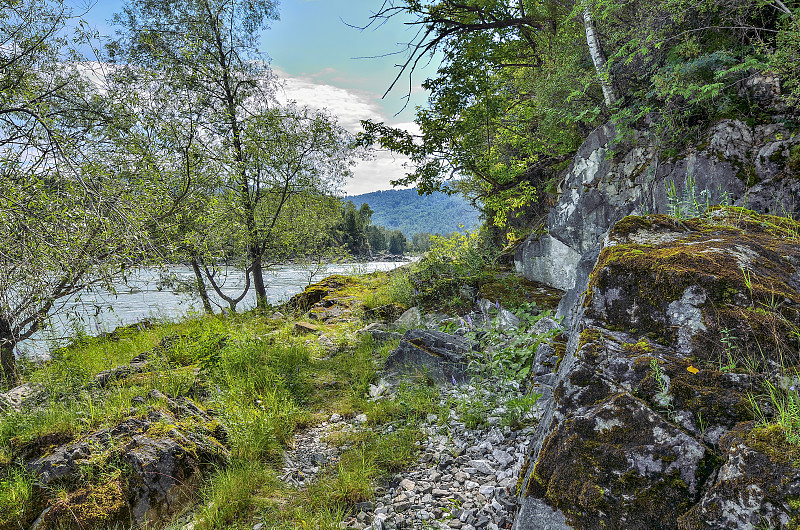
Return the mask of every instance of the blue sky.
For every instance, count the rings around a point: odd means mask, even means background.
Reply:
[[[413,111],[415,106],[425,104],[426,98],[420,86],[421,81],[435,70],[431,67],[414,75],[410,103],[404,107],[409,90],[408,78],[404,76],[393,91],[381,98],[399,71],[394,64],[402,60],[402,55],[369,58],[403,50],[405,44],[413,37],[415,30],[398,20],[391,20],[381,26],[361,31],[349,26],[365,26],[372,13],[380,7],[382,0],[282,0],[280,4],[280,20],[272,22],[270,29],[263,33],[261,50],[270,57],[273,69],[285,82],[283,91],[287,99],[294,99],[299,103],[330,110],[350,132],[358,132],[360,119],[374,119],[413,130]],[[360,163],[354,172],[356,176],[344,187],[349,195],[390,188],[389,180],[404,175],[403,160],[388,153],[377,153],[374,159]],[[92,4],[84,0],[66,0],[79,12],[88,10],[83,18],[103,35],[114,35],[114,29],[108,22],[122,4],[122,0],[98,0]]]

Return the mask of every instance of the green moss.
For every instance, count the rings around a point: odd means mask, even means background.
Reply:
[[[520,495],[524,483],[526,479],[530,464],[528,456],[526,455],[521,469],[519,475],[515,488],[516,495]],[[530,478],[533,480],[533,477]]]
[[[800,468],[800,445],[789,442],[781,426],[776,424],[769,424],[771,425],[756,427],[752,429],[747,437],[747,443],[752,447],[769,456],[771,460],[781,464],[797,468]]]
[[[634,343],[623,343],[622,346],[625,351],[629,353],[636,354],[645,354],[654,352],[654,347],[646,339],[642,338],[638,342]]]
[[[606,303],[611,307],[603,307],[609,327],[625,328],[630,322],[631,297],[635,299],[637,332],[654,338],[656,342],[671,342],[675,331],[667,325],[669,304],[681,298],[688,287],[698,286],[705,294],[709,303],[703,310],[741,306],[741,295],[750,298],[752,307],[772,307],[788,300],[800,306],[800,295],[793,285],[794,269],[788,256],[800,257],[797,244],[800,224],[790,219],[759,214],[740,208],[714,208],[706,217],[686,220],[681,222],[661,216],[639,217],[633,216],[623,219],[612,231],[611,238],[616,244],[604,248],[590,277],[584,305],[591,308],[597,293],[613,288],[618,294]],[[641,228],[646,228],[649,240],[630,238]],[[744,260],[751,260],[745,271],[740,264]],[[667,239],[657,237],[665,231],[668,235]],[[719,342],[719,336],[708,339]]]
[[[563,333],[558,335],[551,340],[550,344],[553,348],[556,354],[558,359],[555,366],[553,368],[554,373],[558,371],[558,369],[566,354],[567,345],[568,337]]]
[[[800,496],[787,496],[786,501],[790,508],[795,511],[800,511]]]
[[[792,176],[796,178],[800,178],[800,143],[790,148],[788,160],[785,167],[790,176]]]
[[[553,310],[557,307],[564,293],[538,282],[531,281],[521,276],[514,274],[505,274],[495,281],[488,282],[481,285],[478,292],[478,297],[494,301],[499,301],[504,307],[513,308],[518,307],[525,303],[534,304],[540,308]]]
[[[108,528],[117,523],[127,521],[127,504],[121,480],[117,478],[100,484],[92,485],[69,494],[68,496],[55,502],[45,518],[44,528],[49,529],[56,528],[63,529]]]

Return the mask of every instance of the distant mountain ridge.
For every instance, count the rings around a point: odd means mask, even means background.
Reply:
[[[410,239],[414,233],[427,232],[434,234],[445,234],[457,231],[473,230],[480,225],[479,212],[460,195],[449,196],[440,192],[425,196],[420,196],[415,189],[403,189],[380,191],[345,197],[345,200],[351,200],[357,207],[366,202],[374,212],[372,216],[372,224],[381,225],[391,230],[401,230],[406,237]]]

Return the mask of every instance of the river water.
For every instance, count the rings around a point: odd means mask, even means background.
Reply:
[[[140,269],[129,275],[126,280],[114,284],[114,292],[104,291],[84,292],[63,302],[48,327],[19,345],[19,354],[31,357],[46,357],[50,350],[63,344],[78,332],[94,335],[111,331],[119,326],[137,323],[145,319],[174,320],[202,311],[202,305],[196,294],[181,293],[163,280],[176,279],[190,284],[194,279],[191,267],[175,266],[164,269]],[[327,264],[316,270],[294,265],[276,267],[264,275],[268,302],[274,304],[284,302],[310,284],[333,274],[359,275],[377,271],[389,271],[407,262],[377,262]],[[229,271],[222,290],[228,295],[240,293],[245,283],[243,275],[238,271]],[[247,296],[237,307],[237,312],[255,307],[255,295],[251,288]],[[209,287],[209,293],[217,312],[227,307]]]

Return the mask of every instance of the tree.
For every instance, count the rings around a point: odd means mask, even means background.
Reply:
[[[406,238],[401,231],[397,230],[398,231],[392,231],[389,240],[389,253],[396,255],[400,255],[404,254],[407,248],[408,243]]]
[[[354,153],[348,134],[327,114],[293,106],[273,106],[271,74],[257,48],[258,33],[277,15],[275,3],[228,0],[159,1],[151,0],[131,0],[115,19],[125,30],[111,48],[114,55],[132,64],[158,72],[169,86],[188,90],[195,94],[203,115],[204,134],[216,152],[215,159],[220,165],[222,195],[216,203],[217,227],[226,229],[228,238],[238,243],[240,252],[247,258],[238,262],[246,277],[246,284],[242,293],[232,296],[222,290],[215,263],[203,263],[205,279],[233,310],[253,286],[258,306],[266,305],[266,290],[263,271],[278,222],[289,199],[296,193],[326,193],[349,175]]]
[[[512,225],[517,214],[524,213],[535,225],[545,218],[560,174],[588,132],[605,121],[616,123],[620,141],[634,128],[645,129],[656,144],[673,149],[695,137],[709,121],[733,114],[760,120],[764,107],[748,96],[747,85],[779,72],[782,86],[772,88],[789,106],[800,99],[800,7],[797,2],[738,0],[688,2],[684,0],[629,2],[618,1],[480,0],[419,2],[408,0],[387,0],[372,19],[374,23],[403,12],[416,17],[411,24],[418,28],[394,84],[424,60],[441,61],[436,75],[422,84],[430,91],[429,108],[418,109],[416,121],[422,132],[418,137],[380,123],[365,122],[362,140],[408,155],[415,169],[395,184],[416,184],[422,193],[460,191],[483,205],[485,216],[498,226]]]
[[[430,249],[431,245],[431,240],[432,234],[428,233],[419,232],[412,235],[412,245],[415,250],[419,252],[426,252]]]
[[[0,138],[0,375],[6,385],[17,381],[15,346],[41,329],[53,313],[64,310],[66,299],[84,289],[108,281],[122,269],[144,259],[149,248],[149,229],[167,203],[161,188],[127,171],[128,165],[113,156],[113,136],[122,129],[118,120],[122,103],[101,92],[82,75],[82,64],[63,62],[69,51],[61,35],[71,14],[61,3],[44,0],[10,1],[0,13]]]
[[[159,72],[166,83],[179,90],[186,89],[196,94],[205,111],[205,126],[221,139],[220,147],[226,151],[228,188],[235,188],[236,200],[246,231],[246,246],[248,265],[245,269],[248,291],[251,277],[259,306],[266,303],[266,298],[256,220],[257,205],[253,203],[248,172],[245,164],[244,127],[249,116],[268,98],[269,72],[257,48],[258,32],[267,26],[268,21],[277,17],[276,4],[270,1],[256,2],[229,0],[132,0],[124,5],[122,13],[115,15],[114,21],[123,27],[120,38],[110,45],[111,55],[148,70]],[[244,295],[227,300],[234,306]]]
[[[371,249],[368,239],[367,230],[371,223],[371,217],[373,213],[368,204],[364,202],[358,210],[352,201],[346,201],[343,207],[342,214],[338,229],[340,242],[352,255],[359,256],[368,255]]]
[[[380,252],[386,250],[388,247],[388,232],[385,227],[384,227],[371,224],[366,227],[366,235],[370,248],[374,252]]]

